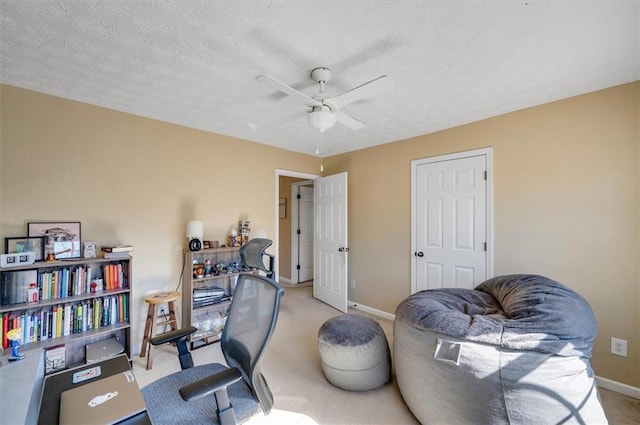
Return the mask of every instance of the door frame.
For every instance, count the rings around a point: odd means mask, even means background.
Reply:
[[[303,181],[295,182],[291,184],[291,191],[292,195],[291,200],[291,269],[291,277],[292,275],[291,283],[296,284],[301,282],[294,282],[293,279],[294,274],[298,274],[297,265],[299,262],[299,254],[298,239],[296,231],[298,229],[299,217],[299,201],[297,196],[293,196],[294,186],[297,190],[302,186],[315,186],[314,180],[305,180]],[[298,261],[294,263],[294,257]]]
[[[486,257],[486,277],[489,278],[493,276],[494,251],[493,218],[493,147],[487,147],[478,149],[424,158],[411,161],[411,249],[410,253],[411,263],[411,295],[417,291],[416,272],[416,257],[413,255],[416,250],[416,225],[417,221],[416,212],[416,187],[417,167],[423,165],[431,163],[448,161],[478,156],[485,156],[486,160],[487,175],[486,200],[486,240],[487,244]]]
[[[276,169],[275,172],[274,208],[274,222],[275,220],[274,230],[273,245],[275,252],[274,270],[275,268],[274,279],[279,282],[279,254],[278,256],[279,248],[279,226],[280,228],[279,219],[279,181],[280,177],[288,177],[301,178],[309,180],[315,180],[321,176],[318,174],[305,173],[281,169]]]

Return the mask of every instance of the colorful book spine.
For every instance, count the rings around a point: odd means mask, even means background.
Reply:
[[[118,305],[119,309],[118,320],[120,322],[124,322],[124,300],[125,294],[119,294],[119,300]]]
[[[100,316],[101,318],[100,311],[100,304],[99,304],[97,299],[93,299],[93,329],[98,329],[100,326]]]
[[[110,316],[110,320],[109,324],[112,325],[118,322],[118,309],[117,302],[118,298],[116,296],[112,296],[111,298],[110,296],[110,310],[111,308]]]
[[[49,311],[47,310],[42,310],[41,313],[41,323],[42,323],[40,336],[40,340],[44,340],[48,339],[48,334],[49,318],[48,320],[49,315]]]
[[[71,305],[65,305],[63,311],[62,335],[62,336],[66,336],[70,335],[71,331]]]
[[[55,332],[56,338],[58,338],[62,336],[63,332],[63,307],[61,306],[57,306],[56,311],[57,312],[56,319],[56,327]]]
[[[58,285],[57,272],[55,271],[51,273],[52,287],[52,291],[51,298],[58,298]]]
[[[92,268],[88,266],[86,270],[85,279],[85,293],[90,293],[91,291],[92,272]]]
[[[9,322],[10,314],[11,313],[7,312],[2,314],[2,347],[5,349],[9,347],[8,343],[7,334],[9,330]]]

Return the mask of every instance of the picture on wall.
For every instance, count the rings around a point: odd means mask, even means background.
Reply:
[[[285,198],[279,198],[279,218],[282,219],[286,219],[286,213],[287,199]]]
[[[55,259],[77,258],[81,257],[81,222],[30,222],[28,225],[28,236],[38,236],[44,238],[44,258],[48,259],[51,253]]]

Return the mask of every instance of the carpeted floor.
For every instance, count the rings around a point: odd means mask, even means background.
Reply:
[[[275,407],[271,415],[264,417],[261,413],[249,421],[248,425],[359,425],[414,424],[418,423],[404,403],[394,380],[379,389],[365,392],[349,392],[334,387],[325,380],[322,373],[317,347],[317,331],[326,320],[342,313],[312,298],[311,284],[295,285],[286,285],[277,327],[263,360],[262,370],[275,396]],[[141,387],[164,375],[180,370],[175,349],[169,345],[155,349],[153,370],[145,370],[146,360],[134,356],[134,371]],[[611,425],[640,424],[640,401],[605,390],[600,390]],[[218,344],[213,344],[193,351],[195,365],[213,362],[225,363]],[[392,348],[392,321],[371,316],[381,324]]]

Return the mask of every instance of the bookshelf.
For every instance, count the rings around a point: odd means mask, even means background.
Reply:
[[[182,309],[182,327],[191,325],[199,329],[196,333],[190,336],[191,349],[219,341],[224,325],[238,277],[242,272],[239,251],[239,247],[224,247],[220,248],[203,249],[199,251],[187,251],[184,265],[183,276]],[[211,273],[206,269],[207,259],[211,266]],[[224,296],[218,296],[219,292],[224,292]],[[224,268],[216,267],[216,265],[224,265]]]
[[[38,262],[34,264],[0,269],[0,321],[3,346],[6,350],[10,346],[6,338],[7,331],[15,327],[23,328],[20,352],[38,349],[43,349],[65,344],[66,368],[85,363],[85,345],[115,337],[119,339],[127,356],[131,357],[131,335],[130,314],[131,310],[132,262],[131,256],[116,259],[90,258],[48,262]],[[35,281],[38,296],[35,302],[25,294],[30,284]]]

